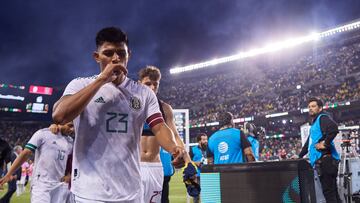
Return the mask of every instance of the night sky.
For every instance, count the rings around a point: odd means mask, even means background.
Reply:
[[[31,1],[10,0],[1,2],[0,11],[0,62],[1,68],[0,83],[8,83],[17,85],[28,84],[56,86],[64,86],[72,79],[79,76],[89,76],[99,73],[99,68],[92,58],[92,54],[95,49],[95,36],[98,30],[107,26],[117,26],[124,30],[129,37],[132,54],[129,64],[130,77],[135,78],[138,70],[146,64],[158,66],[163,72],[168,72],[170,67],[195,63],[210,59],[229,55],[254,47],[258,47],[272,40],[278,40],[285,37],[306,35],[313,31],[321,31],[360,18],[360,0],[337,0],[333,1],[313,0],[224,0],[220,1],[208,0],[181,0],[175,1],[143,0],[139,1],[111,0],[58,1],[52,0],[39,0]]]

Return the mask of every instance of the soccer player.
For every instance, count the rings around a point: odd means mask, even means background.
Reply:
[[[175,160],[179,161],[182,157],[184,152],[183,147],[177,146],[173,134],[164,121],[155,95],[150,89],[127,77],[127,66],[130,55],[128,38],[124,32],[118,28],[108,27],[97,32],[96,41],[97,50],[92,55],[100,67],[100,74],[92,77],[74,79],[67,86],[61,99],[54,105],[53,118],[56,123],[65,123],[74,119],[75,137],[72,167],[72,184],[71,189],[76,202],[141,202],[140,156],[140,141],[143,125],[145,121],[150,127],[160,145],[176,157]]]
[[[229,112],[220,113],[219,118],[219,123],[220,129],[211,136],[210,137],[208,143],[209,153],[208,155],[210,159],[213,159],[214,164],[224,164],[239,163],[243,163],[243,153],[248,162],[255,161],[255,159],[251,147],[251,145],[245,136],[244,133],[234,127],[233,119],[233,115]]]
[[[28,178],[28,179],[25,184],[25,187],[27,183],[32,181],[32,177],[34,165],[33,161],[30,159],[28,161],[29,166],[27,170]]]
[[[141,165],[142,177],[143,192],[144,198],[143,202],[158,202],[162,201],[162,193],[163,185],[167,185],[169,184],[163,181],[168,181],[171,179],[164,179],[164,172],[172,168],[171,162],[167,159],[160,162],[160,154],[159,156],[160,147],[158,142],[155,138],[153,134],[148,125],[145,125],[142,133],[141,142]],[[153,66],[147,66],[139,71],[139,82],[147,86],[156,94],[158,93],[158,89],[160,84],[161,77],[161,73],[159,69]],[[158,99],[160,110],[166,123],[174,134],[177,144],[184,147],[184,144],[180,137],[178,133],[174,122],[173,113],[172,107],[168,104]],[[185,162],[189,162],[190,158],[186,153],[185,158]],[[168,195],[168,186],[165,190]],[[166,196],[163,198],[165,202],[167,198]],[[163,167],[167,170],[163,172]],[[162,162],[164,165],[162,167]]]
[[[13,180],[12,174],[21,167],[21,165],[25,162],[35,153],[35,167],[33,173],[34,176],[31,183],[31,202],[38,203],[63,203],[66,199],[70,192],[68,189],[68,184],[60,181],[65,175],[65,168],[68,156],[72,153],[73,138],[69,136],[73,134],[73,127],[72,123],[68,123],[60,127],[60,133],[57,135],[53,134],[48,128],[41,129],[34,133],[34,134],[26,145],[24,150],[18,156],[5,176],[0,181],[0,185]]]
[[[21,166],[21,177],[19,181],[17,181],[17,191],[16,189],[17,196],[19,196],[25,192],[25,185],[27,174],[27,170],[29,166],[28,162],[26,160]]]

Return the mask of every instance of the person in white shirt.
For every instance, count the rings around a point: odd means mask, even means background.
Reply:
[[[92,77],[75,79],[68,84],[61,99],[54,105],[53,116],[54,122],[61,124],[74,120],[76,138],[75,138],[72,168],[72,184],[71,191],[76,202],[141,202],[140,155],[139,148],[142,129],[145,122],[149,125],[160,145],[175,156],[176,161],[182,159],[185,149],[176,145],[173,133],[165,123],[159,109],[156,96],[150,89],[127,77],[127,64],[130,56],[129,43],[126,34],[118,28],[108,27],[97,32],[96,41],[97,48],[93,55],[95,61],[100,65],[101,74]]]
[[[71,192],[68,189],[68,183],[61,181],[64,179],[67,160],[68,156],[72,154],[73,142],[72,136],[74,131],[73,128],[73,124],[70,122],[66,124],[59,126],[59,133],[57,134],[52,133],[49,128],[40,129],[33,135],[26,145],[24,150],[19,155],[14,162],[6,175],[0,179],[0,185],[12,180],[12,174],[25,162],[29,159],[31,155],[35,153],[35,159],[33,175],[31,186],[31,202],[38,203],[61,203],[65,201]]]

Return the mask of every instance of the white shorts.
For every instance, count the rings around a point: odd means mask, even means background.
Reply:
[[[163,168],[161,162],[157,163],[141,162],[140,165],[141,176],[142,188],[142,203],[160,203],[161,201],[161,195],[163,183],[164,176],[163,172]]]
[[[34,203],[62,203],[67,202],[70,195],[70,191],[68,188],[68,184],[66,183],[61,182],[57,183],[46,183],[37,181],[37,182],[32,184],[31,189],[31,202]]]
[[[139,201],[141,200],[125,201],[110,201],[112,202],[105,201],[93,200],[87,199],[77,196],[73,194],[71,194],[69,200],[65,203],[143,203]]]

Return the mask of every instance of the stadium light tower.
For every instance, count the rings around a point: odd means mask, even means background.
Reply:
[[[253,57],[262,54],[264,54],[281,50],[297,46],[306,43],[319,40],[326,37],[342,32],[344,32],[359,28],[360,28],[360,21],[356,21],[351,23],[319,33],[315,32],[309,35],[301,37],[293,38],[286,40],[269,44],[263,47],[250,50],[245,52],[241,52],[234,55],[229,56],[198,63],[180,67],[171,68],[170,71],[171,74],[175,74],[203,68],[233,61],[240,60],[246,58]]]

